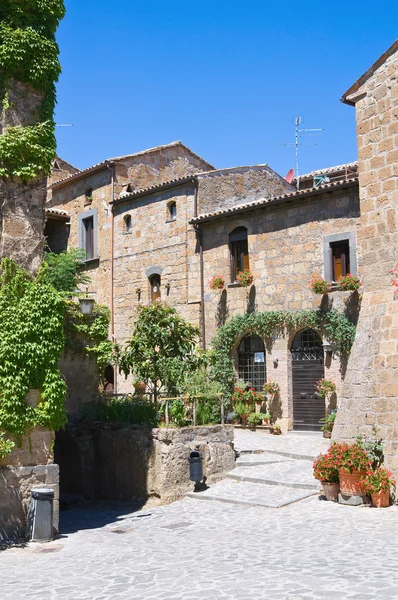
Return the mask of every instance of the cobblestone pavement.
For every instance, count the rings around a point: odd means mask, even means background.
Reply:
[[[0,553],[1,600],[46,598],[52,600],[216,600],[220,599],[237,600],[361,600],[398,599],[398,506],[382,509],[343,506],[319,500],[317,494],[280,508],[249,506],[187,498],[169,505],[129,513],[129,508],[75,509],[61,513],[62,535],[51,544],[30,544],[25,548],[9,549]],[[271,451],[262,455],[242,455],[236,472],[240,473],[247,461],[246,471],[257,473],[260,468],[279,464],[290,471],[292,460],[279,457]],[[265,485],[227,479],[213,487],[234,483],[244,490],[249,486],[258,485],[257,494],[269,487]],[[276,492],[284,493],[283,487],[270,486]],[[278,447],[290,442],[287,438]]]

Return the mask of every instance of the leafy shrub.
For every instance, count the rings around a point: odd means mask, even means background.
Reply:
[[[132,396],[126,396],[124,397],[112,398],[108,400],[103,398],[95,402],[85,404],[81,409],[79,415],[82,421],[90,423],[97,421],[101,422],[140,425],[144,425],[156,428],[159,424],[159,409],[158,404],[152,401],[143,399],[136,399]]]
[[[50,282],[58,291],[70,296],[75,294],[80,285],[89,285],[90,279],[82,270],[82,263],[85,258],[85,251],[82,249],[71,249],[68,251],[64,251],[59,254],[48,252],[45,254],[44,259],[48,266],[48,278]]]

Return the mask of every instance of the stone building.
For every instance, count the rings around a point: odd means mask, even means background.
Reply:
[[[259,165],[216,170],[178,143],[103,163],[52,184],[47,214],[57,210],[58,218],[69,218],[69,247],[84,247],[88,255],[87,269],[92,278],[92,291],[98,301],[110,305],[112,317],[111,334],[121,345],[128,339],[131,328],[131,318],[137,305],[159,299],[172,305],[187,319],[201,328],[203,348],[209,346],[217,328],[229,318],[247,311],[301,310],[320,306],[320,302],[309,289],[310,276],[322,275],[333,280],[333,248],[346,248],[348,270],[357,273],[358,258],[356,244],[359,209],[356,164],[332,168],[302,176],[299,192],[267,165]],[[282,405],[278,413],[279,422],[285,428],[320,428],[319,419],[325,412],[325,404],[314,396],[314,382],[326,375],[336,379],[340,390],[344,365],[334,356],[325,357],[321,338],[313,331],[307,329],[296,338],[275,340],[273,347],[265,349],[265,341],[249,335],[237,339],[234,350],[237,373],[260,389],[266,378],[279,381]],[[305,373],[310,410],[298,411],[303,392],[297,368],[294,375],[292,361],[299,357],[290,348],[316,346],[306,364],[299,365]],[[249,267],[255,276],[249,295],[236,281],[237,264],[236,247],[246,247],[245,267]],[[328,305],[357,314],[357,306],[345,306],[346,295],[334,290]],[[145,180],[142,173],[157,161],[159,154],[167,155],[168,173],[158,170]],[[210,290],[208,280],[221,273],[227,284],[223,293]],[[131,391],[131,382],[120,377],[114,384],[118,392]],[[86,218],[92,221],[92,248],[87,245]],[[185,164],[177,170],[170,162],[176,161],[176,151],[179,162],[184,155]],[[263,364],[254,364],[255,354],[264,356]]]
[[[343,96],[342,101],[351,106],[355,106],[357,126],[360,215],[358,234],[358,246],[362,259],[363,295],[355,342],[350,357],[334,434],[336,438],[350,439],[360,433],[369,434],[373,426],[377,426],[381,437],[385,440],[385,450],[388,465],[398,473],[398,301],[394,299],[390,271],[398,259],[398,80],[398,39],[351,87]]]

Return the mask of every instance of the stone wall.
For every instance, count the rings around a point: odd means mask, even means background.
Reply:
[[[96,424],[92,427],[85,427],[81,425],[68,425],[65,431],[57,433],[55,456],[60,466],[61,478],[61,493],[79,494],[88,499],[140,499],[144,501],[151,497],[156,498],[162,503],[167,503],[180,498],[194,485],[189,479],[188,458],[190,451],[199,445],[204,457],[203,469],[208,483],[212,483],[220,479],[235,466],[235,452],[233,446],[234,433],[233,426],[222,426],[147,429],[140,427]]]
[[[361,218],[358,233],[358,244],[363,263],[361,274],[363,278],[364,291],[356,338],[348,366],[347,375],[333,435],[335,439],[352,439],[360,433],[371,435],[373,426],[377,427],[385,442],[386,464],[398,474],[398,301],[393,298],[390,270],[398,260],[398,229],[397,222],[398,188],[398,47],[397,41],[392,47],[345,96],[345,101],[356,106]]]
[[[54,436],[52,432],[41,428],[37,428],[24,438],[21,447],[16,446],[11,453],[4,459],[0,460],[0,541],[14,538],[23,537],[27,534],[27,516],[31,497],[30,490],[34,487],[51,487],[54,491],[54,514],[53,525],[57,532],[59,528],[59,466],[53,463],[53,444]]]
[[[199,188],[198,197],[198,210],[199,214],[205,214],[257,200],[261,198],[270,198],[289,193],[293,190],[292,186],[284,179],[267,165],[254,165],[256,166],[239,167],[208,172],[198,175],[198,184]]]
[[[76,413],[84,404],[94,401],[99,397],[99,387],[100,383],[98,371],[95,358],[87,353],[80,351],[75,351],[68,349],[60,359],[58,364],[61,372],[66,381],[67,387],[67,395],[65,403],[65,408],[68,414]]]
[[[36,272],[40,265],[44,244],[43,230],[44,226],[44,208],[46,196],[46,180],[44,176],[26,183],[17,180],[5,179],[0,180],[0,260],[5,257],[14,259],[17,263],[31,272]],[[44,98],[39,94],[20,82],[10,81],[8,85],[8,101],[11,109],[0,112],[0,136],[7,127],[33,125],[37,119],[37,110]]]

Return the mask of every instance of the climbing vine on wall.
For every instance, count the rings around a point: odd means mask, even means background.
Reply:
[[[71,349],[75,352],[85,352],[95,358],[99,375],[101,379],[103,378],[105,367],[116,362],[117,354],[117,347],[108,338],[109,332],[110,310],[104,305],[95,304],[91,315],[83,315],[80,311],[78,304],[72,301],[68,301],[67,305],[65,325],[66,347]]]
[[[65,422],[64,404],[66,393],[66,384],[58,369],[58,361],[64,347],[64,320],[65,302],[48,280],[45,266],[41,268],[36,277],[32,278],[10,259],[3,259],[0,264],[0,434],[14,435],[18,441],[26,431],[37,425],[51,429],[57,429],[63,426]],[[40,393],[40,401],[37,407],[27,405],[25,398],[29,389],[38,389]],[[3,454],[12,449],[2,441]]]
[[[217,381],[221,382],[226,391],[232,389],[234,382],[234,366],[232,354],[232,350],[235,343],[242,336],[248,334],[257,334],[265,340],[270,340],[276,335],[285,335],[289,330],[293,331],[305,327],[313,328],[322,332],[333,345],[336,352],[343,356],[348,354],[355,338],[355,326],[341,313],[335,310],[323,310],[319,309],[294,312],[286,311],[274,311],[251,313],[236,316],[218,330],[212,342],[212,346],[215,351],[215,360],[212,370],[212,377]]]
[[[59,22],[63,17],[65,12],[63,0],[24,0],[24,3],[14,0],[2,0],[0,8],[0,71],[2,106],[3,114],[13,108],[9,98],[8,90],[15,85],[16,81],[26,85],[43,96],[43,101],[37,115],[37,123],[27,127],[18,126],[7,128],[0,137],[0,177],[20,177],[26,180],[36,177],[42,173],[49,174],[56,147],[53,117],[53,113],[56,100],[55,83],[58,79],[61,69],[58,58],[59,50],[54,36]]]

